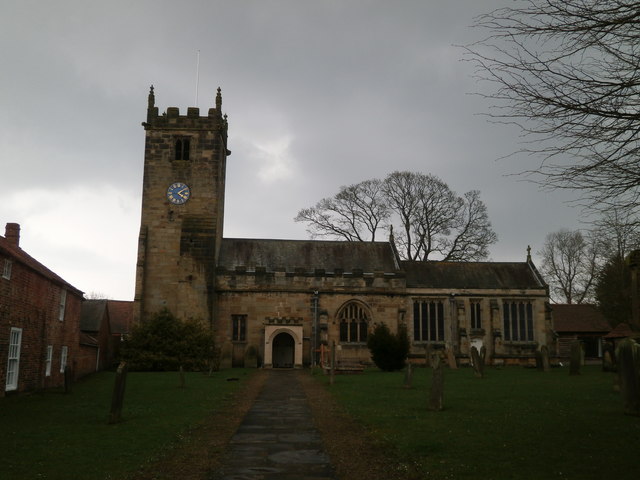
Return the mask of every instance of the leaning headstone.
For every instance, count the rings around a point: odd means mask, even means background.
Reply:
[[[486,364],[486,347],[483,345],[482,345],[479,351],[480,357],[482,363],[483,369]]]
[[[544,372],[549,372],[550,370],[550,366],[549,351],[547,346],[543,345],[540,350],[542,363],[542,368]]]
[[[625,414],[639,416],[640,412],[640,347],[633,339],[627,338],[620,342],[617,349],[618,371],[620,390],[623,398]]]
[[[576,341],[571,344],[570,363],[569,375],[580,375],[580,371],[582,360],[582,349],[580,341]]]
[[[444,373],[443,372],[442,364],[438,355],[434,355],[430,360],[433,371],[431,385],[429,393],[428,406],[428,410],[433,411],[441,411],[443,407]]]
[[[471,357],[472,363],[474,370],[475,376],[479,378],[483,378],[483,368],[484,366],[478,350],[475,346],[471,346]]]
[[[455,356],[452,349],[450,348],[449,347],[446,351],[449,368],[453,369],[457,369],[457,364]]]
[[[121,362],[117,368],[110,412],[108,423],[113,424],[120,422],[122,418],[122,410],[125,388],[126,384],[127,368],[126,362]]]
[[[221,348],[220,357],[220,369],[227,369],[232,368],[232,344],[225,343]]]
[[[251,345],[245,350],[244,361],[244,368],[258,368],[258,353],[256,347]]]
[[[407,364],[405,370],[404,380],[403,387],[407,389],[413,388],[412,387],[412,366],[411,362],[407,362]]]

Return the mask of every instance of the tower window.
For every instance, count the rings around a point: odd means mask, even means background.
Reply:
[[[175,160],[189,160],[190,141],[189,138],[181,138],[176,140],[175,145]]]

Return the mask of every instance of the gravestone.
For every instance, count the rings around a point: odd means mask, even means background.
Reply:
[[[453,369],[457,369],[457,364],[455,356],[452,349],[448,348],[446,351],[449,368]]]
[[[120,422],[122,418],[122,409],[128,368],[126,362],[121,362],[117,368],[110,412],[108,423],[113,424]]]
[[[472,365],[474,369],[475,376],[479,378],[483,378],[484,366],[480,355],[477,348],[473,345],[471,348],[471,355]]]
[[[179,384],[180,388],[185,388],[185,375],[184,370],[182,365],[180,365],[179,368]]]
[[[482,363],[483,369],[486,364],[486,352],[487,350],[485,346],[483,345],[482,345],[479,351],[480,357]]]
[[[620,342],[617,349],[616,356],[618,360],[618,373],[620,390],[623,400],[625,414],[639,416],[640,412],[640,347],[633,339],[627,338]]]
[[[441,361],[439,355],[433,355],[430,360],[433,371],[431,385],[429,393],[428,406],[428,410],[433,411],[441,411],[443,408],[444,375]]]
[[[403,387],[407,389],[413,388],[412,387],[412,366],[411,362],[407,362],[407,364],[405,370],[404,380]]]
[[[547,346],[543,345],[540,350],[542,363],[542,368],[544,372],[549,372],[550,370],[550,366],[549,351]]]
[[[537,350],[536,350],[534,354],[535,359],[536,369],[539,371],[543,371],[543,366],[542,355],[541,351]]]
[[[580,375],[580,371],[582,360],[582,349],[580,341],[576,341],[571,344],[570,363],[569,375],[575,375]]]

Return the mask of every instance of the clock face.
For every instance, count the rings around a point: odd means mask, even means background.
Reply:
[[[190,191],[189,187],[185,184],[181,182],[177,182],[172,184],[171,184],[167,190],[167,198],[169,202],[176,205],[180,205],[186,203],[190,196]]]

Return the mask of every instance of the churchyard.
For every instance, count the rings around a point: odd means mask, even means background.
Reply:
[[[570,376],[568,366],[546,372],[521,367],[485,368],[484,378],[477,378],[472,368],[444,369],[444,410],[431,412],[427,408],[432,369],[414,368],[410,388],[406,388],[404,372],[385,373],[372,368],[359,375],[337,375],[332,386],[328,377],[315,370],[312,375],[384,446],[387,452],[409,471],[420,470],[420,478],[443,479],[520,479],[561,478],[574,479],[633,478],[637,467],[637,452],[640,439],[640,417],[625,415],[621,395],[613,391],[614,375],[594,366],[582,368],[580,375]],[[0,399],[0,457],[4,477],[14,479],[62,479],[93,480],[135,478],[127,475],[175,452],[175,447],[188,442],[190,429],[212,413],[227,414],[233,407],[228,400],[255,370],[234,369],[214,373],[211,377],[200,373],[186,373],[186,388],[180,388],[178,373],[128,373],[122,423],[107,425],[115,376],[112,371],[96,374],[75,385],[71,393],[51,392]],[[240,378],[230,383],[227,378]]]
[[[519,367],[485,368],[484,378],[477,378],[472,368],[444,369],[444,409],[440,411],[427,411],[428,395],[432,374],[431,369],[419,368],[413,370],[411,388],[404,388],[404,376],[402,372],[391,373],[368,371],[362,375],[336,376],[334,384],[328,386],[339,401],[401,460],[408,470],[417,469],[429,479],[519,479],[562,478],[573,479],[634,478],[637,474],[637,453],[640,442],[640,417],[625,415],[621,394],[613,391],[614,373],[604,373],[599,366],[582,367],[580,375],[570,376],[568,367],[554,368],[547,372]],[[329,383],[326,377],[318,376],[318,380]]]

